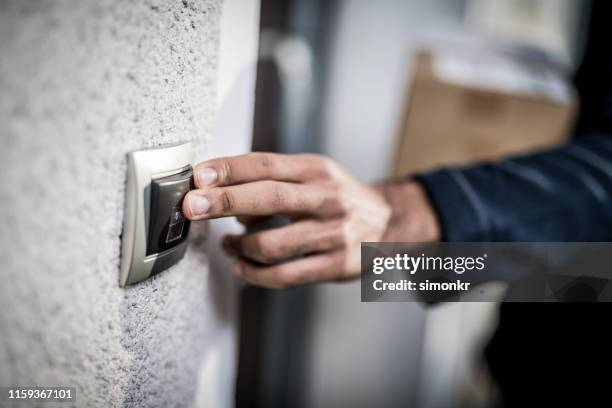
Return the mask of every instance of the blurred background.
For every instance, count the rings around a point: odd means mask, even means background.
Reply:
[[[288,153],[315,152],[328,155],[362,179],[370,181],[409,174],[447,164],[468,163],[562,143],[573,121],[578,103],[570,80],[581,58],[590,2],[567,0],[332,0],[262,0],[253,149]],[[496,390],[481,359],[482,349],[496,325],[496,303],[469,303],[426,306],[415,303],[360,303],[360,282],[311,286],[281,291],[247,288],[242,293],[240,354],[236,401],[238,407],[425,407],[490,406],[496,399]]]

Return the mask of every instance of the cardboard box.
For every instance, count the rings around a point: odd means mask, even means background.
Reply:
[[[398,176],[448,165],[458,165],[496,159],[501,157],[553,146],[564,141],[573,123],[575,115],[575,92],[565,77],[549,64],[486,50],[451,52],[420,52],[416,58],[416,64],[405,111],[404,127],[400,138],[398,152],[393,173]]]

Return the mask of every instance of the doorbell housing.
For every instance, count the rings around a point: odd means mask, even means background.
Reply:
[[[122,243],[120,286],[124,287],[144,280],[166,269],[180,261],[185,254],[190,221],[185,218],[182,212],[182,204],[185,193],[194,188],[192,168],[193,152],[191,143],[186,143],[145,150],[133,151],[128,154],[128,171]]]

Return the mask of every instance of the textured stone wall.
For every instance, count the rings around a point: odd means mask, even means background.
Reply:
[[[182,141],[194,141],[197,160],[207,155],[214,125],[221,0],[78,0],[0,0],[0,255],[0,385],[76,385],[78,406],[190,406],[198,394],[227,405],[231,397],[235,358],[235,294],[231,282],[209,270],[206,252],[201,249],[206,237],[206,225],[194,225],[186,258],[173,268],[152,279],[127,289],[119,289],[118,281],[127,151]]]

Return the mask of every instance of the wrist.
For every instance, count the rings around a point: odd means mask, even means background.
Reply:
[[[439,220],[422,185],[414,180],[390,181],[389,182],[377,183],[374,187],[381,193],[391,209],[391,214],[382,240],[392,242],[431,242],[440,240],[442,234]]]

